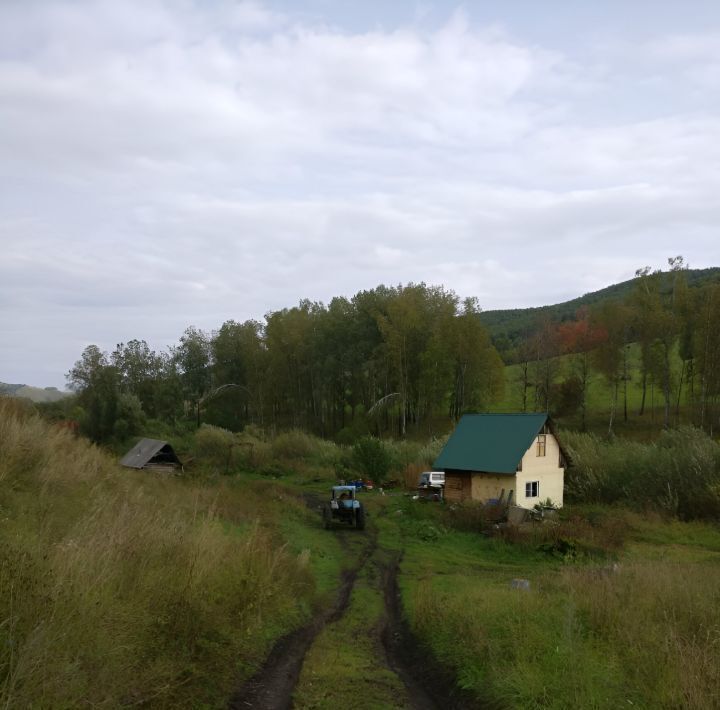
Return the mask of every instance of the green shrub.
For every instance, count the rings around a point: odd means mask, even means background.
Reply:
[[[486,508],[483,503],[475,501],[467,501],[465,502],[451,505],[446,508],[446,516],[449,526],[460,531],[475,532],[482,532],[488,525],[488,517]]]
[[[295,429],[278,434],[271,442],[272,454],[275,458],[292,459],[307,459],[317,454],[319,450],[318,439],[300,430]]]
[[[362,437],[353,447],[353,457],[355,464],[362,475],[373,480],[377,483],[381,483],[387,479],[393,463],[392,456],[390,451],[383,441],[375,437]]]
[[[121,441],[140,432],[146,421],[145,415],[143,411],[141,401],[136,395],[128,393],[122,393],[118,396],[117,405],[117,417],[114,424],[113,431],[114,435],[117,440]]]
[[[683,519],[702,518],[720,518],[720,445],[701,430],[691,427],[684,427],[664,432],[657,442],[646,444],[617,439],[605,441],[593,435],[566,432],[562,438],[572,460],[565,480],[569,498],[582,502],[623,503],[653,508]]]
[[[415,533],[418,538],[426,542],[432,542],[437,540],[442,536],[443,532],[439,527],[428,520],[423,520],[416,523]]]
[[[431,467],[436,459],[437,459],[449,438],[449,434],[442,436],[434,437],[424,445],[420,449],[418,453],[418,461],[423,465]]]
[[[242,433],[235,435],[235,461],[239,467],[250,470],[260,470],[269,464],[273,458],[271,445],[265,440],[262,430],[258,427],[254,425],[249,425],[244,428]]]
[[[230,469],[233,463],[233,447],[235,440],[232,433],[219,427],[205,424],[196,433],[194,439],[194,451],[201,463],[225,471]]]

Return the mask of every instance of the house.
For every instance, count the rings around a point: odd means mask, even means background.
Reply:
[[[138,469],[148,469],[173,473],[182,471],[182,464],[171,446],[165,441],[143,438],[119,461],[122,466]]]
[[[526,508],[531,508],[538,503],[549,499],[557,506],[563,506],[565,460],[548,415],[544,413],[518,413],[514,414],[469,414],[463,416],[434,464],[435,470],[445,470],[445,498],[449,501],[477,500],[482,501],[502,500]]]

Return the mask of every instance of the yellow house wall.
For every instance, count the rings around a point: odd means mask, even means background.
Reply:
[[[557,441],[552,434],[547,434],[546,439],[546,456],[537,456],[537,437],[524,455],[522,461],[522,471],[517,472],[515,476],[484,473],[473,473],[470,478],[470,489],[466,487],[467,479],[463,478],[464,485],[461,493],[458,484],[449,486],[446,482],[446,499],[451,500],[463,500],[469,497],[474,500],[485,501],[489,499],[498,499],[503,491],[505,500],[513,490],[513,504],[530,509],[538,503],[549,499],[560,508],[563,504],[564,470],[560,465],[560,449]],[[525,483],[538,481],[538,497],[525,497]]]
[[[500,475],[481,473],[472,474],[471,491],[471,496],[473,500],[485,501],[489,499],[498,499],[503,491],[506,499],[512,489],[513,491],[513,501],[517,496],[517,490],[516,477],[511,475]]]
[[[522,458],[522,470],[516,474],[516,504],[526,508],[532,508],[536,503],[549,499],[560,508],[563,504],[564,476],[564,469],[560,465],[560,451],[558,443],[554,436],[548,433],[546,437],[546,456],[537,456],[537,438]],[[538,497],[525,498],[525,483],[538,480],[539,484]]]

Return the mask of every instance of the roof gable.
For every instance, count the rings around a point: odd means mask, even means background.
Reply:
[[[514,474],[521,459],[548,420],[547,413],[519,413],[515,414],[469,414],[463,416],[434,464],[434,468],[496,473]]]
[[[162,458],[163,462],[174,463],[180,464],[180,462],[171,446],[165,441],[143,438],[119,461],[122,466],[140,469],[153,460],[156,456],[162,452]]]

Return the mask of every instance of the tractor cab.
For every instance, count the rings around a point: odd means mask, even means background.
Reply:
[[[336,486],[332,488],[331,505],[335,509],[339,508],[352,509],[359,503],[356,499],[356,490],[355,486]]]
[[[359,529],[363,529],[365,525],[365,512],[361,502],[356,497],[356,487],[351,485],[340,485],[332,487],[330,500],[323,508],[323,520],[325,528],[329,529],[334,521],[347,523]]]

